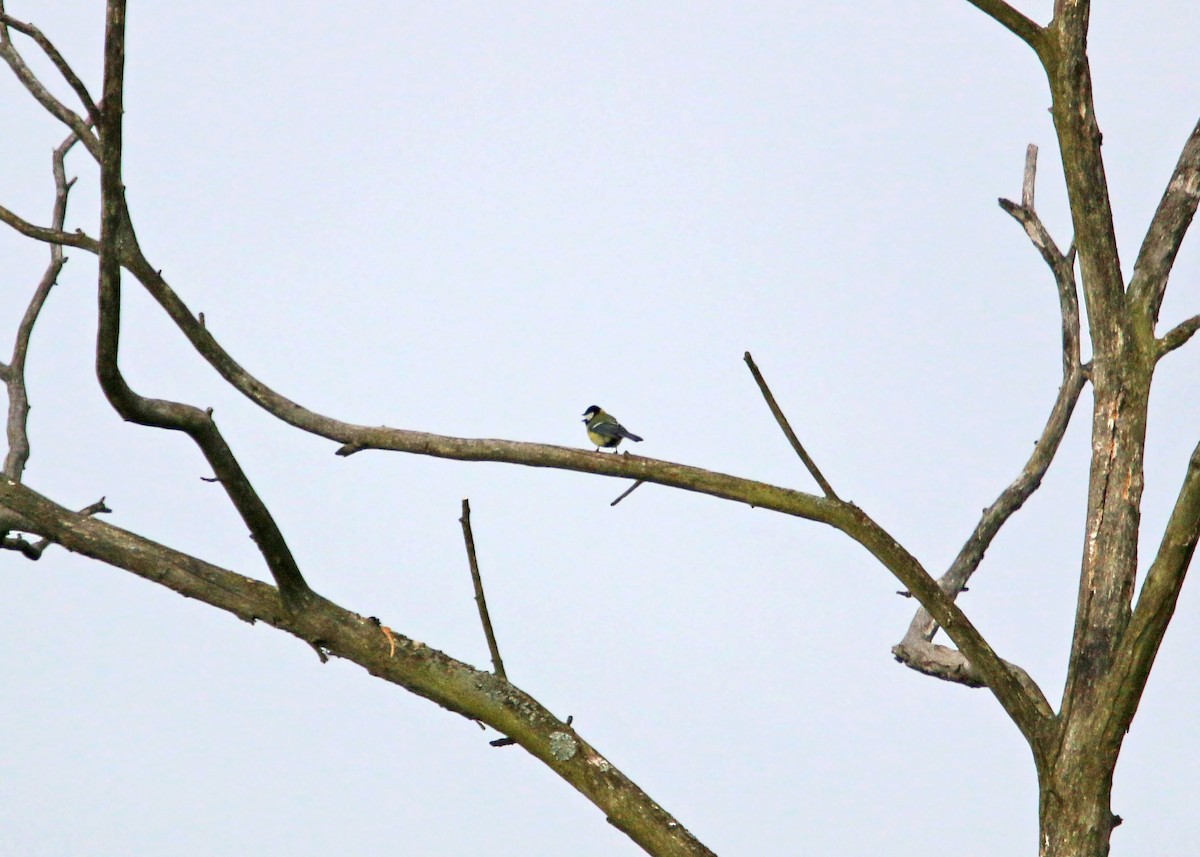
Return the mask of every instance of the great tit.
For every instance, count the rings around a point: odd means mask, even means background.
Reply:
[[[592,405],[583,414],[588,436],[592,443],[598,447],[615,449],[621,442],[623,438],[627,438],[635,442],[640,442],[644,439],[633,434],[623,427],[615,418],[604,411],[598,405]]]

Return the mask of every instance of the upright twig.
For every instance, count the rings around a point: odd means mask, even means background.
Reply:
[[[27,425],[29,406],[25,375],[25,366],[32,332],[41,311],[66,261],[61,244],[50,243],[50,260],[18,327],[11,360],[8,364],[0,364],[0,377],[6,385],[8,398],[7,427],[8,452],[4,464],[4,474],[15,481],[20,481],[30,453]],[[52,218],[52,228],[61,232],[65,221],[69,191],[76,179],[67,180],[64,161],[66,154],[78,139],[73,132],[53,152],[52,165],[55,187],[55,199]]]
[[[748,350],[744,358],[769,408],[791,445],[823,492],[826,497],[832,500],[840,500],[813,460],[805,450],[776,401],[765,380]]]
[[[470,510],[468,498],[462,500],[462,516],[459,520],[462,526],[471,575],[475,593],[475,598],[494,668],[494,674],[502,679],[507,679],[487,607],[485,595],[477,560],[475,545],[470,520]]]
[[[1075,278],[1075,247],[1073,241],[1066,254],[1061,252],[1038,215],[1034,203],[1034,188],[1036,177],[1038,147],[1031,143],[1027,147],[1022,186],[1022,201],[1019,205],[1005,198],[997,200],[1000,207],[1021,224],[1029,238],[1050,269],[1054,277],[1059,298],[1062,329],[1062,361],[1064,380],[1079,361],[1080,349],[1080,312],[1078,290]]]

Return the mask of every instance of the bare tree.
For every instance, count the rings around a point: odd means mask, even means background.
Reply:
[[[478,576],[467,504],[461,518],[496,671],[483,672],[325,599],[306,580],[274,519],[206,409],[147,397],[132,389],[119,368],[121,286],[130,279],[150,294],[187,340],[225,382],[282,422],[335,442],[342,457],[369,450],[557,468],[696,492],[832,526],[868,550],[921,605],[894,654],[902,663],[931,677],[990,690],[1032,750],[1040,791],[1040,855],[1095,857],[1107,854],[1115,817],[1109,800],[1115,765],[1177,600],[1200,530],[1200,444],[1190,458],[1174,507],[1137,596],[1135,590],[1149,391],[1158,361],[1187,342],[1200,326],[1200,314],[1160,334],[1158,319],[1172,266],[1200,199],[1200,124],[1191,132],[1148,229],[1128,284],[1120,269],[1086,50],[1090,4],[1084,0],[1057,0],[1050,24],[1038,25],[1002,0],[969,0],[1031,48],[1046,73],[1075,232],[1066,252],[1053,240],[1035,209],[1036,148],[1028,150],[1020,203],[1001,199],[1000,206],[1020,223],[1051,271],[1058,292],[1062,326],[1062,385],[1034,451],[1020,473],[985,511],[950,567],[937,579],[863,509],[839,497],[802,445],[749,353],[746,361],[775,419],[823,493],[811,494],[667,461],[513,441],[464,439],[409,430],[351,424],[310,410],[276,392],[249,373],[222,347],[143,253],[124,197],[122,158],[125,2],[108,0],[101,99],[94,98],[45,34],[0,10],[0,54],[29,93],[70,131],[53,159],[57,193],[52,222],[40,227],[1,207],[0,219],[23,235],[48,245],[52,256],[17,331],[12,357],[0,369],[8,394],[8,454],[0,487],[2,546],[35,560],[53,544],[125,570],[249,621],[264,621],[330,656],[360,664],[373,675],[501,732],[573,786],[649,854],[704,855],[710,851],[578,734],[505,677]],[[116,412],[127,421],[186,434],[199,448],[258,547],[275,583],[270,586],[101,521],[104,500],[74,512],[21,484],[29,447],[24,370],[32,329],[63,264],[65,246],[98,255],[100,272],[96,370],[101,389]],[[1023,669],[1001,658],[955,602],[1000,530],[1040,485],[1060,446],[1078,399],[1088,384],[1093,392],[1090,474],[1078,602],[1066,687],[1057,708]],[[101,224],[98,238],[64,228],[69,190],[63,157],[79,144],[100,166]],[[58,100],[26,65],[13,34],[27,36],[58,70],[80,103],[73,108]],[[1080,290],[1086,307],[1091,360],[1081,357]],[[941,629],[955,648],[931,642]]]

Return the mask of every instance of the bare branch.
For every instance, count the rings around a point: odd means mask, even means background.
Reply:
[[[219,468],[210,454],[215,443],[228,452],[210,419],[192,424],[196,408],[137,397],[125,384],[116,367],[119,321],[119,267],[125,267],[142,283],[206,360],[236,389],[283,422],[342,444],[339,453],[348,454],[368,449],[388,450],[461,460],[490,461],[558,468],[663,484],[814,520],[834,526],[864,546],[925,606],[959,648],[970,658],[1000,703],[1035,747],[1043,746],[1042,738],[1052,713],[1039,694],[1031,694],[914,557],[855,505],[692,467],[630,455],[606,456],[557,446],[488,439],[465,439],[387,427],[355,425],[318,414],[275,392],[245,370],[216,342],[207,325],[201,323],[141,252],[122,198],[119,159],[102,158],[102,291],[101,334],[98,338],[98,372],[110,400],[127,419],[146,418],[149,425],[186,430],[206,438],[202,447],[219,477],[225,467],[233,476],[221,480],[249,524],[246,503],[257,504],[270,528],[277,530],[230,453]],[[107,68],[121,65],[106,50],[106,80],[102,124],[106,150],[120,153],[120,84]],[[261,520],[250,526],[263,548]],[[270,565],[280,557],[270,550],[264,550]],[[281,580],[276,563],[271,570]]]
[[[820,487],[827,498],[838,500],[838,497],[815,463],[805,450],[776,401],[766,382],[748,350],[744,355],[744,359],[748,366],[767,404],[776,420],[795,451]]]
[[[71,129],[98,162],[101,157],[99,140],[89,127],[88,122],[68,108],[50,93],[29,68],[13,44],[9,34],[10,19],[5,13],[0,3],[0,52],[0,56],[10,67],[18,79],[40,104],[50,113]],[[95,109],[89,98],[85,105],[90,111]]]
[[[92,127],[98,122],[99,112],[86,87],[62,55],[41,30],[31,23],[21,22],[6,14],[0,14],[0,22],[32,38],[41,48],[76,94],[85,110],[87,124]]]
[[[1074,272],[1075,250],[1073,242],[1066,255],[1061,252],[1040,219],[1034,206],[1034,191],[1038,150],[1036,145],[1028,144],[1022,186],[1022,203],[1018,205],[1004,198],[997,200],[1000,207],[1020,223],[1052,272],[1057,286],[1062,323],[1063,375],[1065,380],[1080,361],[1080,314],[1078,292]]]
[[[1102,688],[1103,698],[1112,701],[1102,709],[1110,717],[1106,724],[1110,740],[1119,740],[1131,722],[1168,625],[1176,608],[1178,598],[1200,536],[1200,444],[1196,445],[1189,459],[1181,488],[1165,529],[1158,551],[1147,572],[1129,623],[1122,637],[1117,659]]]
[[[72,551],[128,571],[181,594],[226,611],[248,622],[261,620],[331,655],[360,665],[372,675],[402,687],[470,720],[482,722],[510,737],[595,804],[614,825],[650,854],[711,857],[711,852],[616,767],[578,735],[569,723],[559,720],[535,699],[507,682],[397,633],[393,650],[375,622],[315,595],[308,609],[297,612],[286,610],[275,587],[218,567],[93,518],[85,518],[62,508],[24,486],[0,477],[0,504],[37,523],[41,533]]]
[[[472,580],[475,592],[475,598],[492,660],[495,676],[507,680],[506,674],[500,654],[488,610],[477,559],[470,519],[469,501],[465,498],[462,502],[462,516],[459,520],[462,526]]]
[[[0,515],[0,532],[3,532],[3,537],[0,541],[0,548],[18,551],[28,559],[35,561],[40,559],[47,547],[56,542],[44,537],[33,543],[28,542],[20,536],[10,534],[12,530],[20,530],[31,524],[21,516],[6,510],[5,514]],[[103,497],[98,501],[80,510],[76,513],[87,518],[97,514],[112,512]]]
[[[1039,51],[1044,37],[1044,29],[1038,25],[1011,6],[1003,0],[968,0],[968,2],[988,15],[1020,38],[1035,51]]]
[[[610,506],[614,507],[628,496],[641,485],[644,484],[642,480],[637,480],[630,487],[623,492],[615,499],[610,504]]]
[[[1028,693],[965,616],[941,590],[919,563],[879,526],[852,504],[684,465],[632,455],[597,455],[589,450],[494,439],[467,439],[396,428],[350,424],[312,411],[277,393],[245,370],[215,340],[208,325],[202,324],[139,251],[131,230],[121,244],[125,264],[187,336],[199,353],[236,389],[283,422],[342,444],[340,455],[371,449],[396,451],[459,460],[503,462],[538,467],[549,467],[650,482],[705,494],[824,523],[837,528],[865,547],[911,591],[977,666],[988,685],[1022,732],[1035,741],[1052,713],[1044,700]]]
[[[1130,283],[1131,302],[1143,312],[1153,325],[1157,324],[1170,273],[1183,240],[1200,202],[1200,121],[1198,121],[1185,144],[1140,248]]]
[[[1039,487],[1059,448],[1086,380],[1086,372],[1080,361],[1079,305],[1074,278],[1073,250],[1064,255],[1058,249],[1034,208],[1037,147],[1031,144],[1027,147],[1020,206],[1004,198],[999,201],[1002,208],[1020,222],[1054,274],[1059,296],[1062,321],[1062,361],[1064,378],[1046,424],[1031,456],[1017,477],[984,512],[974,530],[947,571],[939,578],[939,585],[952,599],[962,592],[1002,527]],[[939,627],[927,610],[922,607],[916,613],[902,641],[892,650],[899,661],[916,670],[935,677],[976,687],[982,682],[960,652],[930,643]],[[1037,687],[1026,674],[1025,679],[1031,687]]]
[[[1200,314],[1185,320],[1172,329],[1158,341],[1156,359],[1160,359],[1167,354],[1181,347],[1188,342],[1200,327]]]
[[[27,426],[29,406],[25,377],[25,365],[32,331],[42,308],[65,262],[61,245],[51,243],[50,261],[18,327],[11,361],[3,367],[2,377],[7,388],[8,402],[7,425],[8,452],[4,464],[4,474],[19,482],[30,454]],[[75,180],[66,180],[64,159],[66,154],[78,139],[72,134],[55,150],[52,161],[56,192],[51,228],[61,232],[65,221],[69,191]]]
[[[142,397],[129,388],[118,366],[120,327],[120,241],[132,233],[124,203],[121,177],[125,4],[123,0],[108,0],[106,20],[104,88],[102,115],[101,200],[101,235],[99,257],[99,318],[96,353],[97,377],[110,404],[124,419],[148,426],[185,432],[198,445],[245,523],[289,606],[300,609],[312,595],[276,522],[246,476],[208,411],[185,404]]]
[[[0,206],[0,221],[10,226],[18,232],[30,238],[47,243],[74,247],[95,253],[99,252],[99,242],[79,230],[68,232],[50,227],[40,227],[30,223],[3,206]]]
[[[1039,487],[1058,450],[1085,382],[1083,368],[1078,366],[1061,386],[1049,418],[1030,458],[1018,476],[984,512],[974,530],[945,574],[939,578],[939,585],[952,599],[962,591],[982,561],[985,553],[1003,526]],[[903,640],[893,651],[897,658],[912,668],[937,677],[978,687],[980,680],[969,664],[960,663],[961,654],[930,644],[939,626],[926,609],[919,608]]]

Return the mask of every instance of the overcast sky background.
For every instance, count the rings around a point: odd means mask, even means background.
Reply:
[[[124,181],[144,251],[230,352],[262,380],[308,407],[348,421],[585,447],[580,412],[597,402],[646,439],[635,452],[814,491],[741,361],[750,349],[824,475],[938,574],[1031,451],[1060,383],[1058,302],[1048,269],[995,198],[1019,198],[1026,143],[1041,146],[1037,206],[1061,247],[1071,238],[1045,83],[1031,50],[963,0],[913,3],[130,3]],[[652,485],[609,508],[626,483],[581,474],[376,453],[335,458],[336,445],[283,426],[224,386],[132,279],[126,282],[121,366],[139,393],[210,406],[317,592],[456,657],[487,668],[457,517],[468,496],[491,610],[510,679],[561,716],[718,854],[1034,854],[1037,794],[1031,754],[992,696],[916,675],[890,658],[915,609],[867,553],[826,527]],[[5,650],[0,727],[0,852],[7,854],[217,854],[607,855],[640,853],[602,814],[518,748],[495,750],[476,726],[264,626],[250,626],[120,571],[51,548],[39,563],[1,556],[0,642]],[[73,508],[107,496],[113,523],[248,575],[267,575],[242,526],[186,437],[124,424],[106,404],[93,376],[96,265],[74,250],[30,351],[30,486]],[[1164,2],[1095,4],[1090,53],[1125,272],[1200,108],[1200,5]],[[1002,656],[1027,668],[1058,707],[1068,651],[1082,538],[1090,399],[1086,393],[1044,487],[1002,533],[961,603]],[[1195,849],[1200,603],[1187,586],[1116,773],[1114,855],[1159,855]],[[1200,345],[1161,364],[1150,423],[1142,556],[1151,557],[1200,426]],[[44,224],[53,202],[50,151],[66,135],[5,72],[0,75],[0,203]],[[8,11],[45,29],[99,97],[104,4],[9,1]],[[47,250],[0,230],[0,311],[7,344],[44,266]],[[1164,328],[1200,310],[1194,236],[1182,251],[1163,312]],[[69,226],[97,233],[97,169],[78,150]],[[1051,2],[1021,5],[1045,22]]]

